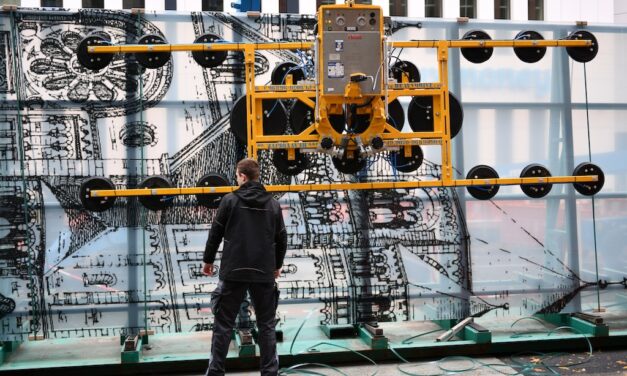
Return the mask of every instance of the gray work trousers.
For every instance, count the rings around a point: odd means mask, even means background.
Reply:
[[[278,357],[276,347],[276,334],[275,330],[276,320],[276,310],[278,303],[278,289],[275,282],[261,283],[226,281],[220,280],[217,287],[213,292],[211,300],[214,319],[211,353],[206,376],[225,375],[224,365],[230,343],[236,317],[248,290],[254,306],[258,332],[257,340],[260,350],[260,373],[264,376],[278,376]]]

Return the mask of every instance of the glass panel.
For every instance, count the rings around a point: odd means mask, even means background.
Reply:
[[[509,19],[511,18],[510,13],[511,10],[510,5],[510,1],[508,0],[495,0],[494,3],[494,18],[497,19]]]
[[[390,12],[390,16],[395,16],[406,17],[407,15],[407,0],[391,0],[390,3],[389,8]]]
[[[542,0],[528,0],[528,19],[531,20],[544,20],[544,1]]]
[[[175,10],[177,9],[176,0],[165,0],[165,10]]]
[[[460,17],[476,18],[476,0],[460,0]]]
[[[63,7],[63,0],[41,0],[41,7],[55,7],[59,8]]]
[[[221,0],[202,0],[202,10],[205,11],[223,11],[223,1]]]
[[[282,13],[287,13],[298,14],[299,12],[299,0],[280,0],[279,3],[279,12]]]
[[[440,0],[426,0],[425,3],[425,17],[442,17],[442,1]]]
[[[120,55],[98,73],[76,68],[73,52],[78,41],[95,31],[117,43],[134,43],[142,34],[162,34],[170,43],[189,43],[202,33],[213,32],[228,41],[313,40],[315,20],[309,16],[239,18],[235,21],[211,14],[162,12],[145,14],[138,30],[124,26],[138,21],[126,11],[92,11],[97,19],[112,17],[121,22],[94,27],[90,18],[62,12],[53,14],[21,12],[14,28],[8,14],[0,14],[0,97],[5,105],[0,111],[0,331],[1,340],[27,339],[29,334],[56,337],[112,336],[149,327],[158,333],[209,330],[213,321],[209,299],[218,279],[201,276],[202,254],[215,211],[198,205],[194,196],[177,196],[166,211],[149,211],[135,199],[118,198],[114,207],[101,213],[84,210],[77,193],[86,177],[109,177],[117,188],[135,187],[144,176],[165,175],[177,186],[193,186],[205,172],[223,173],[233,183],[233,167],[244,152],[229,130],[230,111],[244,90],[242,54],[229,53],[224,65],[205,70],[184,53],[175,54],[161,69],[141,69]],[[351,323],[375,318],[381,321],[457,318],[486,309],[493,315],[523,316],[545,310],[552,312],[594,309],[598,299],[593,285],[570,297],[580,281],[596,281],[591,199],[579,195],[568,185],[555,185],[546,199],[528,200],[516,186],[502,187],[493,202],[474,201],[463,189],[390,190],[381,192],[295,192],[279,196],[290,240],[281,287],[280,326],[294,328],[313,310],[310,326],[322,323]],[[554,175],[570,175],[573,166],[589,158],[583,65],[572,62],[562,50],[549,49],[541,62],[531,65],[518,60],[509,48],[496,49],[489,61],[479,66],[466,61],[457,50],[450,50],[450,84],[462,101],[465,113],[462,133],[453,141],[461,175],[477,163],[493,166],[501,176],[514,177],[530,162],[545,164]],[[618,283],[627,269],[621,257],[627,180],[623,151],[627,149],[626,109],[621,91],[626,84],[619,68],[625,64],[625,30],[599,25],[593,30],[602,47],[596,59],[586,64],[592,160],[606,171],[606,187],[594,201],[599,279]],[[457,39],[470,29],[451,20],[395,18],[391,24],[391,40]],[[424,83],[438,81],[438,65],[434,48],[393,50],[392,64],[400,59],[416,63]],[[257,85],[269,82],[273,67],[287,59],[301,63],[308,57],[291,51],[256,53]],[[298,182],[338,181],[341,177],[327,157],[314,157],[311,169],[293,179]],[[356,175],[355,180],[405,179],[405,175],[393,169],[386,154],[370,159],[367,172]],[[425,162],[416,174],[421,180],[440,177],[440,150],[425,146]],[[601,305],[625,314],[623,287],[615,283],[600,292]],[[473,27],[485,30],[495,39],[513,39],[522,26],[478,21]],[[265,183],[286,183],[291,181],[276,172],[267,153],[261,155]],[[534,24],[546,39],[564,37],[571,25]],[[251,309],[240,325],[255,319]],[[410,98],[401,99],[406,117]],[[29,100],[23,107],[17,94]],[[17,37],[17,48],[11,46],[12,36]],[[290,27],[280,28],[287,18]]]
[[[316,0],[316,8],[318,8],[322,5],[331,5],[336,4],[336,1],[334,0]]]
[[[575,166],[580,163],[589,161],[589,154],[588,133],[590,137],[590,149],[592,153],[592,163],[599,165],[604,170],[605,178],[605,184],[601,193],[627,193],[627,166],[624,162],[624,155],[627,148],[627,126],[624,122],[627,110],[590,110],[587,117],[585,110],[573,110],[573,142],[575,157]],[[590,121],[590,127],[588,128],[588,117]]]
[[[85,8],[104,8],[104,0],[82,0],[82,7]]]
[[[625,294],[625,272],[627,268],[627,263],[624,256],[627,251],[624,236],[627,225],[626,215],[627,211],[627,198],[595,198],[594,201],[588,198],[577,199],[579,256],[582,282],[588,282],[592,284],[600,280],[605,282],[598,291],[594,285],[590,288],[586,289],[586,293],[582,293],[582,302],[584,311],[591,311],[600,307],[611,313],[624,312],[627,308],[627,302]],[[594,213],[592,209],[594,203]]]
[[[145,8],[145,1],[143,0],[123,0],[123,9],[144,8]]]
[[[627,75],[623,74],[624,67],[627,62],[627,54],[622,47],[627,43],[627,34],[591,30],[598,41],[599,51],[593,60],[586,64],[569,61],[572,76],[571,87],[573,103],[585,104],[587,93],[589,103],[625,103],[623,88],[627,83]]]
[[[466,216],[472,249],[473,287],[478,296],[476,302],[485,307],[484,303],[501,308],[494,309],[491,315],[505,314],[528,316],[543,310],[554,312],[575,310],[579,308],[568,304],[574,302],[568,297],[568,293],[577,287],[577,272],[573,270],[576,266],[572,253],[564,200],[557,199],[533,200],[500,200],[498,197],[490,201],[468,201],[466,208]],[[507,302],[509,309],[503,307]]]
[[[461,82],[464,101],[472,102],[493,103],[507,102],[512,103],[550,103],[554,97],[561,95],[563,89],[561,83],[557,64],[560,62],[555,55],[564,52],[548,47],[544,56],[539,62],[532,64],[526,63],[517,58],[511,48],[494,48],[492,55],[489,60],[481,64],[472,63],[460,55]],[[484,28],[483,30],[490,35],[491,39],[513,40],[518,31]],[[474,26],[470,28],[463,28],[460,32],[460,38],[468,31],[475,30],[479,26]],[[554,33],[543,31],[542,33],[545,39],[550,39],[555,37]]]
[[[539,163],[548,168],[552,175],[569,175],[572,171],[566,171],[557,149],[558,136],[563,125],[559,119],[559,113],[556,120],[551,110],[537,109],[532,110],[524,109],[467,109],[464,114],[464,122],[462,127],[464,147],[464,176],[474,166],[482,164],[494,167],[501,177],[519,177],[522,170],[531,163]],[[516,186],[500,186],[499,195],[522,195],[520,187]],[[564,185],[557,185],[551,190],[552,194],[563,191]]]

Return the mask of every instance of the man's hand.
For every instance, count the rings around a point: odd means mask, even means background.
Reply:
[[[203,274],[211,277],[214,273],[213,272],[213,264],[208,263],[204,263],[202,273],[203,271]]]
[[[280,268],[274,271],[274,278],[276,279],[280,277],[281,272],[281,268]]]

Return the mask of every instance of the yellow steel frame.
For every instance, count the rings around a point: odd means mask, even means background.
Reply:
[[[589,40],[450,40],[426,41],[386,41],[382,31],[381,46],[385,43],[391,48],[437,48],[439,82],[423,83],[400,82],[388,85],[387,90],[388,103],[401,96],[432,96],[434,105],[434,132],[400,132],[387,122],[376,129],[376,136],[382,137],[386,147],[402,147],[407,155],[411,155],[410,145],[441,145],[442,180],[416,181],[395,181],[364,183],[339,183],[308,185],[266,185],[267,191],[302,191],[413,188],[535,184],[554,183],[594,182],[598,180],[597,175],[532,178],[454,179],[451,157],[451,147],[448,84],[448,61],[450,48],[518,47],[522,48],[545,47],[586,47],[593,43]],[[337,134],[328,124],[326,109],[322,110],[312,125],[297,135],[263,135],[262,99],[296,99],[315,109],[315,101],[336,104],[342,100],[341,96],[322,95],[322,83],[294,85],[291,75],[287,76],[285,85],[255,86],[254,58],[256,50],[309,50],[315,47],[313,42],[277,42],[273,43],[225,43],[89,46],[88,53],[135,53],[191,51],[243,51],[245,62],[246,101],[247,111],[247,155],[256,159],[259,150],[276,149],[287,149],[289,157],[294,158],[294,149],[318,149],[322,137],[331,134],[336,144],[344,135]],[[180,195],[222,193],[233,191],[238,187],[226,187],[96,190],[91,191],[91,197],[161,195]],[[318,10],[320,20],[325,9],[348,7],[371,9],[380,7],[364,5],[324,5]],[[360,135],[366,146],[374,133],[366,131]],[[323,29],[320,25],[316,44],[320,44]],[[320,66],[321,56],[320,52],[316,57]],[[347,102],[355,99],[344,97]]]

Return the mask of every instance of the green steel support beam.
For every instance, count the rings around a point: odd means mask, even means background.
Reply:
[[[465,340],[471,340],[478,344],[491,343],[492,339],[492,333],[487,329],[475,323],[470,323],[472,324],[467,325],[461,333]]]
[[[573,328],[580,333],[600,337],[609,336],[609,326],[603,322],[595,323],[567,314],[544,314],[535,316],[539,318],[558,326],[568,326]]]
[[[357,332],[354,325],[350,324],[345,324],[331,325],[325,324],[320,326],[321,329],[326,335],[329,339],[333,339],[353,337],[357,336]]]
[[[607,324],[601,323],[597,324],[575,317],[570,317],[569,326],[574,328],[585,334],[589,334],[595,336],[609,336],[609,328]]]

